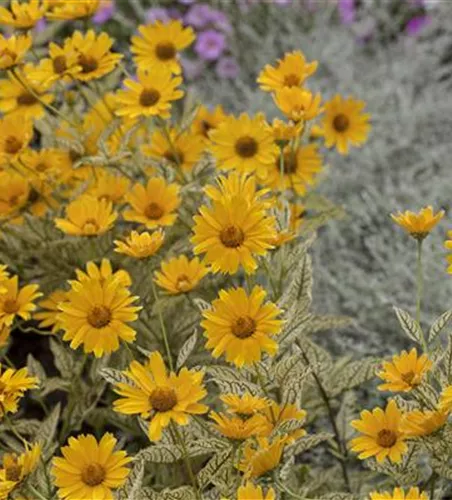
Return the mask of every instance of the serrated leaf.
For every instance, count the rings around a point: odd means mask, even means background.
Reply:
[[[411,340],[420,344],[422,343],[423,334],[420,326],[418,322],[407,312],[397,307],[393,307],[395,312],[398,320],[402,328],[405,333]]]
[[[57,429],[60,417],[61,411],[61,407],[59,403],[52,409],[50,414],[46,418],[39,427],[36,433],[36,440],[39,440],[42,444],[42,453],[43,457],[47,457],[47,455],[52,453],[54,446],[57,446],[57,441],[55,440],[55,436]]]
[[[296,345],[305,360],[305,364],[313,369],[316,373],[320,373],[331,370],[333,363],[332,359],[329,353],[324,349],[306,337],[297,341]]]
[[[73,353],[70,348],[62,345],[57,341],[53,339],[50,339],[50,348],[53,354],[54,362],[55,365],[62,377],[67,379],[71,379],[75,376],[76,370],[77,361]]]
[[[319,432],[321,433],[307,435],[302,437],[293,444],[287,447],[286,452],[288,456],[294,456],[302,453],[306,451],[319,445],[321,443],[333,439],[333,434],[325,432]]]
[[[230,392],[234,394],[241,394],[245,392],[249,392],[253,395],[261,395],[262,391],[260,387],[246,379],[246,378],[237,371],[229,367],[219,366],[211,366],[206,369],[207,373],[211,376],[223,393],[224,392]]]
[[[433,342],[436,338],[441,332],[450,320],[452,316],[452,309],[444,313],[438,317],[432,325],[429,331],[428,338],[429,343]]]
[[[205,488],[214,478],[217,473],[219,472],[222,467],[230,465],[230,461],[231,449],[227,449],[229,450],[224,450],[219,453],[215,454],[198,474],[198,483],[201,488]]]
[[[332,397],[336,396],[342,392],[354,388],[375,377],[375,372],[380,362],[380,360],[376,358],[371,357],[349,362],[338,372],[334,371],[329,384],[331,386],[328,391],[330,396]]]
[[[298,303],[304,307],[306,307],[310,305],[312,301],[312,287],[313,283],[312,270],[312,263],[311,258],[305,251],[302,255],[298,264],[292,272],[293,277],[287,286],[284,293],[278,303],[278,305],[282,310],[287,309],[295,303]]]
[[[304,424],[304,419],[300,420],[296,419],[290,419],[284,421],[275,428],[272,435],[278,436],[290,434],[303,428]]]
[[[196,329],[193,334],[187,339],[181,348],[178,354],[176,365],[177,370],[184,366],[187,360],[195,348],[198,336]]]
[[[38,378],[39,382],[41,383],[45,381],[47,377],[46,373],[42,365],[39,361],[34,358],[32,354],[28,354],[27,359],[27,367],[30,374]]]
[[[172,463],[176,462],[181,459],[183,455],[183,451],[181,447],[177,445],[169,444],[161,444],[157,445],[151,446],[140,451],[135,457],[136,460],[141,460],[145,462],[158,463]]]
[[[100,374],[102,378],[111,384],[116,385],[120,383],[131,384],[131,380],[121,371],[116,369],[110,368],[105,368],[100,370]]]
[[[118,500],[142,500],[141,489],[143,480],[144,472],[144,461],[135,461],[132,469],[129,474],[125,483],[120,489],[118,489],[116,494]]]
[[[70,389],[71,383],[70,381],[57,377],[53,377],[51,378],[47,378],[41,386],[40,394],[42,397],[47,395],[55,391],[59,390],[67,392]]]

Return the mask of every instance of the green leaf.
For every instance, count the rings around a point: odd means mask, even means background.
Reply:
[[[334,371],[329,382],[330,387],[328,391],[330,396],[332,397],[336,396],[342,392],[354,388],[375,377],[375,372],[380,363],[379,359],[371,357],[363,358],[364,359],[348,362],[339,372]]]
[[[436,338],[441,332],[450,320],[452,316],[452,309],[444,313],[437,318],[431,327],[429,331],[428,338],[429,343],[433,342]]]
[[[124,485],[119,489],[118,489],[116,494],[118,500],[142,500],[141,491],[144,473],[144,462],[139,460],[134,462],[134,466],[130,472]]]
[[[227,449],[215,454],[198,474],[198,482],[200,487],[203,488],[207,486],[214,478],[216,474],[218,474],[222,467],[230,466],[230,461],[231,449]]]
[[[68,346],[63,345],[59,342],[54,339],[50,339],[50,348],[53,354],[54,362],[55,365],[63,378],[72,379],[78,372],[80,368],[81,363],[77,361],[76,356]]]
[[[211,376],[222,392],[230,392],[234,394],[241,394],[244,392],[249,392],[253,395],[262,395],[261,388],[248,380],[236,370],[229,367],[221,366],[211,366],[207,368],[207,373]]]
[[[108,382],[113,385],[116,385],[120,383],[124,383],[129,385],[133,385],[131,381],[122,371],[116,369],[110,368],[105,368],[100,370],[100,375]]]
[[[42,455],[45,459],[52,454],[54,449],[58,444],[57,440],[55,438],[56,433],[60,417],[61,409],[59,402],[52,410],[51,412],[39,427],[37,433],[36,431],[35,439],[40,441],[42,444]]]
[[[423,336],[422,330],[418,322],[407,312],[400,308],[394,307],[395,312],[398,320],[403,330],[408,337],[413,341],[421,344]]]
[[[43,397],[57,390],[68,392],[70,388],[71,384],[69,380],[57,377],[53,377],[45,380],[43,384],[41,384],[41,388],[40,395]]]
[[[319,432],[321,433],[307,435],[300,438],[293,444],[287,447],[286,452],[288,456],[294,456],[300,454],[317,446],[323,442],[328,441],[333,439],[333,434],[325,432]]]
[[[148,447],[142,450],[135,456],[135,460],[141,460],[145,462],[158,463],[173,463],[179,461],[183,456],[183,451],[181,447],[177,445],[167,444],[161,444]]]
[[[196,345],[198,336],[196,329],[193,334],[187,339],[181,348],[178,354],[176,365],[177,371],[184,366],[187,360],[193,351]]]
[[[283,309],[287,309],[295,303],[300,304],[300,307],[306,307],[310,305],[312,301],[312,288],[313,282],[311,257],[304,251],[297,266],[292,272],[293,277],[289,282],[284,293],[278,303],[278,306]]]
[[[30,374],[38,378],[39,382],[41,383],[45,381],[47,377],[46,373],[41,363],[32,356],[32,354],[28,354],[27,359],[27,367]]]

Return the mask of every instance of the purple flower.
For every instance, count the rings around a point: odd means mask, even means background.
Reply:
[[[431,21],[431,17],[424,15],[414,16],[406,25],[405,28],[406,33],[410,36],[415,36],[419,34]]]
[[[356,10],[355,9],[355,0],[339,0],[338,7],[341,21],[344,25],[348,25],[353,23],[355,19]]]
[[[184,77],[188,80],[193,80],[197,78],[203,71],[205,67],[205,63],[203,61],[190,59],[181,56],[181,64],[183,69]]]
[[[46,29],[47,25],[47,23],[45,19],[44,18],[40,18],[35,25],[34,30],[35,28],[36,33],[40,33]]]
[[[155,23],[156,21],[167,22],[171,20],[170,16],[165,8],[158,7],[154,7],[147,10],[146,14],[146,18],[145,18],[147,23]]]
[[[179,2],[180,3],[185,5],[189,5],[195,2],[197,0],[178,0]]]
[[[213,25],[213,26],[222,31],[226,33],[232,33],[232,27],[227,15],[223,12],[212,9],[210,15],[210,21]]]
[[[218,59],[224,51],[226,44],[226,40],[224,35],[220,32],[213,30],[209,30],[202,32],[198,35],[195,46],[195,51],[199,57],[207,61],[212,61]]]
[[[292,2],[292,0],[274,0],[274,4],[277,5],[285,6],[291,4]]]
[[[102,24],[106,22],[111,19],[114,14],[115,10],[115,3],[111,0],[100,2],[100,6],[96,12],[92,19],[95,24]]]
[[[221,78],[227,78],[231,79],[236,78],[239,74],[240,69],[236,61],[233,57],[222,57],[216,65],[216,71],[217,75]]]
[[[212,11],[211,7],[207,4],[194,4],[189,10],[186,14],[184,19],[185,23],[199,29],[203,28],[211,22],[212,15]]]

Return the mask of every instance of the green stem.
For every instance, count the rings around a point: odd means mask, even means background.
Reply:
[[[166,329],[163,318],[161,310],[157,293],[154,282],[155,281],[151,280],[151,285],[157,309],[162,335],[163,340],[168,359],[169,366],[172,373],[174,370],[173,362]]]
[[[41,494],[35,487],[31,485],[27,485],[27,487],[34,496],[35,499],[36,497],[36,500],[49,500]]]
[[[13,423],[7,414],[5,412],[4,417],[5,421],[8,427],[11,432],[24,446],[26,449],[29,445],[29,442],[22,436],[20,434],[15,428]]]
[[[307,500],[305,496],[303,496],[299,495],[291,490],[280,481],[275,474],[274,479],[275,483],[277,487],[286,493],[292,498],[294,498],[300,500]]]
[[[258,363],[254,363],[254,365],[253,365],[255,369],[257,379],[262,390],[267,399],[271,402],[273,401],[273,400],[270,395],[265,386],[265,384],[258,367]],[[269,407],[273,426],[277,423],[277,419],[275,414],[274,413],[273,408],[271,405]]]
[[[422,251],[422,247],[423,239],[417,239],[417,254],[416,277],[416,320],[420,327],[421,315],[421,309],[423,293],[423,274]],[[421,341],[422,347],[425,353],[427,353],[428,349],[424,334],[422,333]]]

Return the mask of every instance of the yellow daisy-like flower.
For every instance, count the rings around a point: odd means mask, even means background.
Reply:
[[[89,30],[86,34],[76,31],[72,36],[72,38],[67,40],[65,44],[65,51],[74,52],[78,55],[77,64],[82,69],[74,75],[75,78],[84,82],[90,81],[94,79],[98,79],[113,71],[123,56],[110,51],[114,41],[108,34],[104,32],[97,35],[93,30]]]
[[[0,185],[2,189],[0,193],[0,220],[7,220],[13,223],[17,221],[14,217],[18,215],[21,209],[27,204],[30,193],[30,186],[28,181],[22,176],[14,172],[5,171],[0,173]]]
[[[187,425],[191,415],[203,414],[208,411],[208,406],[198,403],[208,394],[202,384],[204,374],[199,371],[191,371],[184,367],[178,374],[172,372],[168,374],[162,357],[159,352],[152,352],[149,357],[147,364],[143,365],[134,360],[130,365],[128,371],[124,372],[127,377],[131,379],[131,384],[119,383],[113,390],[123,398],[114,401],[114,410],[120,413],[132,415],[137,414],[146,419],[150,419],[149,436],[151,440],[157,441],[161,439],[163,429],[170,425],[171,421],[178,425]]]
[[[370,115],[362,112],[365,107],[365,102],[350,98],[346,99],[337,94],[333,99],[325,103],[325,114],[321,124],[322,133],[325,139],[326,148],[336,146],[339,153],[344,155],[348,153],[350,144],[358,147],[362,145],[366,142],[371,127],[369,123]]]
[[[95,236],[106,232],[110,230],[117,218],[117,213],[113,211],[112,203],[104,199],[100,199],[87,195],[83,195],[70,203],[66,208],[66,218],[55,218],[55,224],[60,230],[69,235],[90,236]]]
[[[255,440],[250,440],[243,450],[243,457],[238,467],[244,474],[245,478],[257,478],[272,470],[279,465],[286,442],[285,438],[276,438],[272,440],[260,437]]]
[[[33,127],[31,121],[16,114],[6,116],[2,119],[0,119],[0,165],[9,163],[20,155],[27,147],[32,139],[33,135]]]
[[[254,415],[245,419],[235,416],[231,416],[223,413],[219,413],[212,411],[209,413],[210,418],[216,423],[212,426],[225,437],[233,440],[242,441],[254,436],[259,435],[265,427],[265,418],[261,415]]]
[[[34,472],[38,465],[42,451],[40,444],[36,443],[30,447],[27,444],[25,451],[19,455],[15,453],[4,453],[2,460],[2,466],[0,469],[0,498],[5,500],[9,498],[8,494],[12,491],[29,475]],[[1,497],[2,491],[6,491],[6,495]]]
[[[171,129],[168,135],[159,130],[154,133],[151,138],[151,144],[143,146],[142,152],[155,160],[160,160],[164,159],[174,166],[182,168],[185,171],[190,171],[196,163],[198,163],[204,151],[205,147],[204,141],[199,136],[186,132],[182,132],[178,133],[175,129]]]
[[[298,123],[302,120],[305,121],[312,120],[323,112],[321,105],[321,95],[316,93],[316,95],[305,89],[297,87],[286,87],[274,93],[273,97],[275,104],[286,117],[296,123]]]
[[[441,394],[439,406],[440,410],[444,411],[449,413],[452,412],[452,385],[450,385],[443,390]]]
[[[316,176],[321,172],[323,162],[321,154],[319,153],[317,144],[306,144],[293,151],[288,145],[284,150],[267,170],[266,175],[262,180],[263,184],[267,185],[275,190],[280,190],[293,189],[298,195],[305,195],[309,187],[314,185],[316,181]]]
[[[55,333],[59,331],[61,327],[58,317],[60,313],[59,305],[66,300],[66,291],[62,290],[55,290],[44,299],[39,302],[38,306],[42,310],[34,314],[34,318],[40,322],[38,327],[45,329],[51,329],[51,333]]]
[[[394,355],[391,362],[387,361],[383,362],[382,370],[378,374],[379,378],[387,382],[377,387],[384,392],[386,390],[394,392],[408,392],[415,388],[421,383],[424,376],[431,368],[432,363],[426,354],[418,355],[416,348],[414,348],[409,352],[403,351],[398,355]]]
[[[66,300],[58,305],[61,313],[56,317],[65,333],[62,340],[70,341],[70,347],[76,349],[83,344],[84,352],[89,353],[93,352],[96,357],[116,351],[119,347],[119,341],[131,342],[135,341],[136,331],[126,324],[135,321],[138,317],[137,312],[142,308],[131,305],[140,298],[131,295],[129,289],[125,287],[121,280],[115,279],[108,279],[102,282],[96,278],[80,281],[71,281],[71,290],[66,293]]]
[[[447,412],[439,410],[428,410],[422,411],[418,410],[415,410],[405,413],[401,422],[401,430],[409,437],[427,436],[436,432],[445,424],[448,418]]]
[[[401,487],[397,487],[391,492],[381,492],[375,491],[370,493],[369,500],[429,500],[428,494],[420,491],[418,487],[411,487],[406,493]]]
[[[273,401],[264,409],[263,414],[266,419],[265,425],[260,435],[264,437],[270,437],[273,431],[285,422],[292,420],[296,420],[302,422],[304,422],[306,418],[306,411],[299,408],[293,404],[286,404],[282,406],[279,405]],[[288,444],[307,434],[304,429],[298,429],[285,436]]]
[[[253,175],[241,174],[235,171],[233,171],[226,176],[220,176],[216,179],[217,183],[216,185],[207,185],[204,189],[205,192],[210,199],[217,202],[221,202],[227,199],[232,199],[238,197],[242,197],[252,204],[256,202],[263,202],[262,197],[270,191],[267,188],[263,189],[258,189],[257,184],[257,178]],[[270,208],[272,204],[271,200],[266,200],[262,206]]]
[[[32,44],[32,39],[29,34],[16,36],[16,34],[7,38],[0,34],[0,69],[7,69],[17,65],[21,62]]]
[[[68,441],[68,445],[61,448],[62,457],[57,457],[53,459],[52,473],[54,477],[54,483],[57,487],[59,498],[67,500],[94,499],[101,498],[107,500],[113,500],[113,491],[120,487],[125,483],[130,471],[126,465],[132,461],[125,451],[114,451],[117,441],[111,433],[105,433],[99,443],[93,435],[81,435],[76,438],[71,436]]]
[[[251,416],[268,408],[270,403],[266,399],[251,395],[250,393],[246,393],[241,396],[234,394],[226,394],[219,397],[227,407],[227,413],[237,414],[243,416]]]
[[[68,20],[85,19],[91,17],[96,12],[100,5],[100,0],[77,0],[76,2],[69,0],[70,1],[58,2],[46,13],[46,17],[51,20]]]
[[[152,233],[146,232],[139,233],[133,230],[125,240],[126,241],[115,240],[114,242],[116,246],[115,252],[139,259],[147,258],[157,253],[164,241],[164,234],[162,230],[157,230]]]
[[[275,117],[271,125],[273,134],[274,141],[280,144],[284,144],[297,137],[300,135],[303,129],[303,123],[301,122],[296,123],[290,122],[285,122]]]
[[[179,99],[185,95],[183,91],[177,88],[182,82],[182,78],[178,76],[173,76],[171,72],[167,69],[163,68],[151,74],[145,70],[138,70],[137,75],[137,81],[130,79],[126,79],[123,83],[127,90],[121,90],[117,92],[118,109],[116,111],[117,115],[131,118],[135,118],[141,116],[159,116],[166,119],[170,116],[171,102]]]
[[[20,155],[20,163],[18,163],[17,168],[23,172],[24,176],[31,176],[36,177],[36,180],[58,184],[64,176],[68,166],[67,160],[67,156],[64,151],[58,149],[50,148],[42,149],[38,151],[28,148]]]
[[[308,64],[303,54],[300,50],[285,54],[284,58],[280,59],[275,67],[270,65],[266,65],[258,77],[257,82],[262,90],[271,92],[279,90],[284,88],[299,87],[303,84],[308,77],[315,73],[318,65],[317,60]]]
[[[130,188],[130,180],[126,177],[113,174],[104,170],[97,174],[88,188],[86,193],[98,199],[102,199],[113,202],[114,204],[122,202],[126,194]]]
[[[282,320],[276,318],[283,312],[272,302],[263,303],[267,293],[261,286],[255,286],[249,296],[243,288],[224,290],[219,291],[219,298],[214,300],[212,304],[212,309],[203,311],[204,320],[200,324],[205,330],[204,334],[207,339],[206,348],[213,349],[212,356],[218,358],[224,353],[227,361],[233,363],[239,367],[252,364],[261,360],[263,351],[273,356],[278,351],[278,343],[272,338],[281,332]]]
[[[198,109],[192,123],[191,129],[192,133],[202,138],[205,143],[209,142],[209,133],[214,130],[225,120],[227,116],[221,105],[216,106],[213,110],[209,110],[206,106],[201,105]]]
[[[177,213],[173,213],[180,207],[181,200],[179,195],[180,187],[175,183],[167,184],[164,178],[160,177],[154,177],[149,179],[146,187],[137,183],[126,197],[127,202],[131,205],[132,209],[125,210],[123,215],[125,220],[141,223],[149,229],[153,229],[162,226],[169,226],[173,225],[177,217]]]
[[[6,288],[6,291],[0,295],[0,327],[5,326],[11,326],[16,316],[18,316],[25,320],[31,319],[31,312],[35,310],[37,306],[32,302],[37,298],[43,295],[38,292],[39,286],[37,285],[27,285],[19,289],[18,284],[18,276],[14,276],[2,282],[2,287]]]
[[[266,493],[264,491],[261,486],[255,485],[253,483],[248,481],[243,485],[238,488],[237,493],[237,500],[276,500],[275,492],[273,488],[269,488]]]
[[[112,280],[118,281],[120,283],[125,287],[131,286],[132,282],[131,277],[127,271],[121,269],[115,272],[114,273],[110,262],[108,259],[102,259],[101,263],[99,267],[93,262],[88,262],[86,266],[86,272],[79,269],[76,270],[77,281],[83,282],[92,279],[98,280],[102,284]]]
[[[387,456],[392,463],[400,463],[404,454],[408,448],[405,442],[406,436],[401,430],[402,413],[394,400],[390,400],[386,407],[386,411],[380,408],[376,408],[371,412],[367,410],[361,412],[361,419],[352,421],[350,425],[364,435],[351,440],[350,445],[352,451],[359,453],[358,458],[363,459],[375,456],[377,462],[382,463]]]
[[[180,21],[173,20],[165,24],[159,21],[152,24],[139,26],[138,30],[141,36],[133,36],[131,40],[132,41],[131,50],[134,55],[134,60],[139,69],[147,70],[154,75],[159,73],[162,69],[171,71],[174,74],[181,74],[181,67],[178,58],[179,52],[189,46],[195,40],[195,35],[191,27],[184,27]]]
[[[201,280],[210,270],[196,258],[190,260],[184,255],[170,259],[161,263],[161,271],[156,271],[154,280],[157,285],[165,290],[168,294],[175,295],[185,293],[196,288]]]
[[[18,402],[23,396],[26,391],[37,387],[39,382],[37,378],[29,375],[27,368],[22,368],[18,370],[7,368],[2,374],[1,365],[0,366],[0,417],[7,413],[15,413],[18,409]]]
[[[424,207],[417,213],[409,211],[405,211],[404,213],[392,214],[391,215],[392,220],[402,227],[408,233],[414,238],[418,240],[423,240],[439,222],[444,217],[444,211],[440,210],[435,215],[432,206]]]
[[[272,165],[275,160],[278,149],[273,140],[273,135],[271,129],[266,122],[263,115],[259,114],[252,118],[248,115],[244,113],[237,118],[232,116],[227,118],[215,129],[210,132],[209,136],[212,142],[211,150],[216,159],[220,168],[227,170],[235,169],[242,173],[262,172],[268,166]]]
[[[23,29],[28,29],[34,27],[37,22],[44,17],[47,9],[47,4],[46,0],[30,0],[29,2],[25,2],[17,0],[12,0],[10,6],[9,10],[4,7],[0,7],[0,24],[2,24],[16,28]]]
[[[452,231],[447,231],[447,235],[449,239],[445,241],[444,245],[446,249],[451,250],[452,252]],[[448,274],[452,274],[452,254],[447,256],[448,267],[447,270]],[[438,213],[437,216],[439,215]]]

